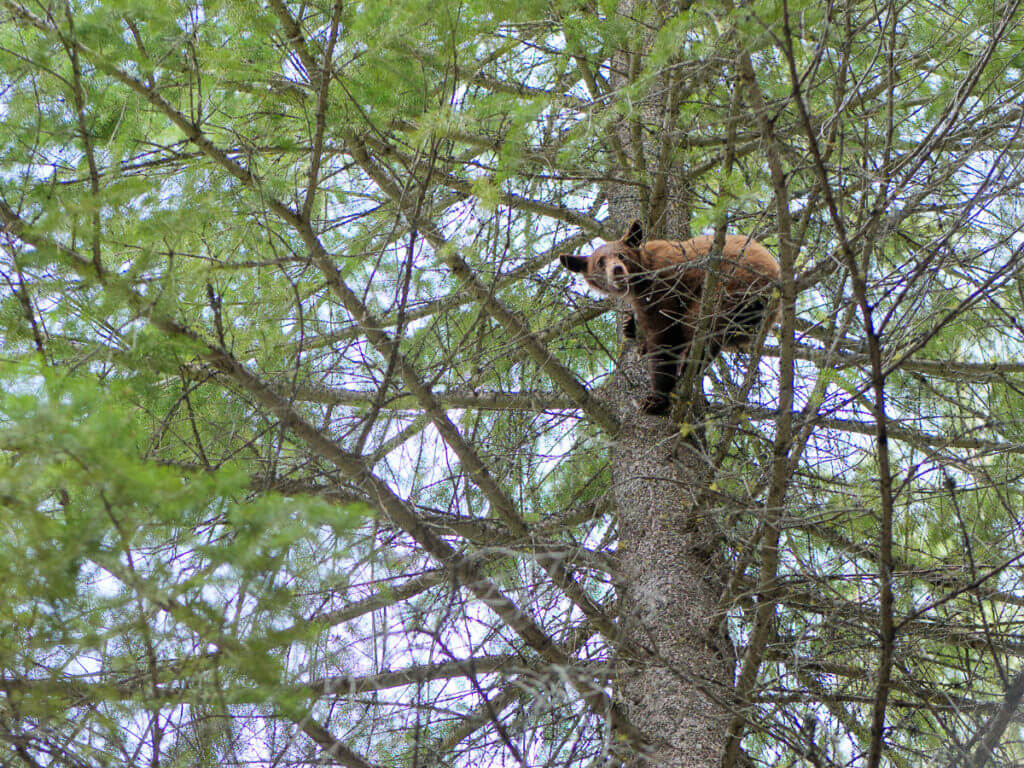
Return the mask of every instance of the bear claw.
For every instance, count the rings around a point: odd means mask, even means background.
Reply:
[[[660,395],[652,395],[647,398],[642,405],[640,410],[644,413],[650,415],[663,415],[667,413],[669,409],[670,402],[668,398]]]

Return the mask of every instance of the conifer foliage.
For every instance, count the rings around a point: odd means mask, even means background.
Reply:
[[[0,765],[44,766],[592,766],[998,766],[1023,762],[1024,568],[1024,11],[1013,1],[623,0],[0,1]],[[699,332],[667,418],[640,413],[648,378],[636,344],[621,335],[622,307],[574,282],[557,260],[619,237],[633,218],[654,238],[751,234],[780,258],[779,321],[744,352],[726,352],[702,367]]]

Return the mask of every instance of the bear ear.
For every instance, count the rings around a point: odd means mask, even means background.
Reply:
[[[559,255],[559,260],[563,266],[573,272],[581,272],[586,270],[588,261],[587,257],[573,255],[564,253]]]
[[[644,238],[643,228],[640,220],[633,220],[630,224],[622,238],[623,243],[628,247],[635,249],[639,248]]]

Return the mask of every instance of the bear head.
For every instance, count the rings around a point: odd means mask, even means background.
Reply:
[[[643,229],[639,221],[633,221],[621,239],[608,242],[598,248],[589,256],[561,254],[559,260],[563,266],[573,272],[581,273],[588,285],[603,294],[621,297],[626,296],[629,292],[631,282],[630,277],[643,271],[640,250],[643,239]]]

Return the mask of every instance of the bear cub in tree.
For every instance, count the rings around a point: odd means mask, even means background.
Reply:
[[[632,315],[626,323],[625,336],[635,340],[637,324],[643,329],[645,340],[640,351],[647,357],[651,379],[651,392],[641,408],[648,414],[664,414],[670,406],[670,396],[684,367],[695,334],[700,326],[700,308],[713,237],[701,236],[682,242],[655,240],[644,243],[641,223],[634,221],[620,240],[604,244],[588,257],[564,254],[559,257],[563,267],[582,274],[588,285],[601,293],[625,299],[632,306]],[[752,340],[772,307],[772,291],[781,275],[778,262],[761,244],[748,237],[727,234],[717,269],[715,294],[710,305],[710,319],[704,350],[705,360],[712,361],[723,348],[741,348]]]

